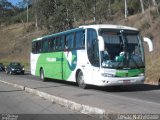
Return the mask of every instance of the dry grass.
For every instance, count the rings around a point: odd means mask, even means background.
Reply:
[[[16,24],[6,27],[4,27],[0,29],[0,58],[1,56],[0,62],[8,63],[12,61],[22,62],[23,64],[27,65],[28,68],[29,64],[30,54],[31,47],[31,43],[32,39],[40,36],[44,34],[46,32],[44,31],[36,31],[28,32],[28,28],[29,30],[32,25],[32,24],[25,25],[25,26],[22,24]]]

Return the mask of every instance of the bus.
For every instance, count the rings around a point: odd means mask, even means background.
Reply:
[[[145,58],[144,53],[143,40],[148,43],[150,52],[153,48],[152,41],[148,38],[142,38],[138,29],[128,26],[100,24],[101,25],[91,25],[81,26],[77,28],[45,36],[32,40],[32,48],[30,60],[31,66],[31,74],[40,77],[40,79],[44,81],[48,78],[59,80],[69,81],[76,82],[80,88],[86,88],[88,85],[105,86],[130,85],[135,84],[142,84],[145,79]]]

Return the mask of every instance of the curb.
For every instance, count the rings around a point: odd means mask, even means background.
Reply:
[[[101,109],[99,108],[86,105],[77,103],[73,101],[60,97],[55,96],[41,91],[34,89],[30,88],[20,85],[12,83],[11,83],[4,81],[0,80],[0,82],[5,84],[10,85],[14,87],[18,88],[26,92],[39,96],[50,101],[54,103],[56,103],[69,109],[72,110],[85,114],[94,114],[98,115],[98,118],[105,118],[107,112],[103,109]]]
[[[18,88],[25,91],[25,86],[20,85],[11,83],[4,81],[0,80],[0,82],[5,84],[10,85],[14,87]]]

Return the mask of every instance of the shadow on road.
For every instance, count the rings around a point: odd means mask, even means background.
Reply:
[[[87,88],[87,90],[93,90],[91,89],[96,90],[108,92],[129,92],[144,91],[159,90],[160,90],[160,84],[158,87],[158,85],[140,84],[142,85],[133,85],[117,86],[110,86],[102,87],[89,85]],[[44,82],[49,83],[53,84],[56,83],[62,84],[57,86],[51,86],[53,87],[68,86],[74,87],[78,88],[78,87],[77,83],[67,81],[61,80],[52,79],[48,79]],[[80,87],[79,89],[81,89]]]
[[[92,86],[88,89],[93,89],[102,91],[111,92],[129,92],[144,91],[159,90],[160,90],[160,86],[156,85],[142,84],[140,85],[135,85],[121,86],[110,86],[102,87]]]
[[[119,86],[110,86],[102,87],[89,85],[87,89],[88,90],[92,90],[92,89],[101,91],[112,92],[129,92],[144,91],[159,90],[160,90],[160,86],[156,85],[142,84],[140,85],[135,85]],[[48,79],[47,80],[46,82],[50,82],[51,84],[54,83],[58,83],[63,84],[60,86],[70,86],[75,87],[79,88],[78,87],[77,83],[69,82],[67,81]],[[79,89],[81,89],[80,87]]]
[[[53,88],[57,87],[68,86],[66,85],[53,85],[49,86],[45,86],[35,87],[32,89],[42,89],[49,88]]]
[[[54,79],[50,79],[48,78],[45,82],[58,83],[63,84],[65,86],[72,86],[79,87],[76,85],[78,84],[73,82],[61,80]]]
[[[140,85],[133,85],[117,86],[108,86],[104,87],[92,86],[91,85],[86,89],[89,90],[97,90],[107,92],[132,92],[141,91],[145,91],[160,90],[160,84],[159,86],[157,85],[142,84]],[[35,89],[44,88],[61,87],[65,86],[69,86],[73,87],[78,88],[78,87],[77,83],[61,80],[49,79],[48,79],[47,78],[46,82],[43,83],[50,83],[50,86],[42,86],[34,88]],[[39,77],[34,76],[30,75],[29,71],[28,74],[26,71],[25,75],[17,75],[20,77],[27,78],[28,81],[28,79],[31,80],[43,82],[39,79]],[[56,84],[53,83],[60,83],[55,85]],[[79,89],[81,89],[80,87]]]
[[[2,93],[5,92],[3,93],[10,92],[20,92],[24,90],[9,90],[7,91],[0,91],[0,93]]]

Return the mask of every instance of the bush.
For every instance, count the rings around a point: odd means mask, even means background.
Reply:
[[[141,30],[149,29],[150,25],[148,22],[149,21],[144,21],[144,23],[142,23],[141,28]]]

